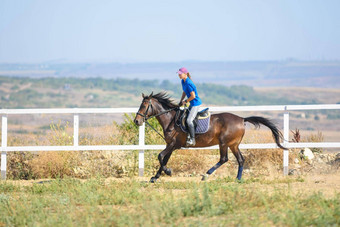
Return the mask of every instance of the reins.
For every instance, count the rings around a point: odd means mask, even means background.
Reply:
[[[176,109],[178,109],[178,107],[174,107],[176,108],[172,108],[168,110],[167,110],[155,115],[149,117],[144,120],[146,120],[151,119],[149,118],[157,117],[164,114],[172,111]]]
[[[156,117],[162,115],[178,108],[179,107],[175,107],[175,108],[170,109],[162,112],[156,115],[152,116],[148,118],[145,118],[145,123],[150,127],[166,142],[166,141],[165,137],[158,132],[148,121],[150,118]]]
[[[164,136],[161,135],[150,123],[146,120],[145,119],[145,123],[150,127],[160,136],[161,136],[161,139],[162,137],[164,141],[166,141]]]
[[[149,104],[147,110],[146,109],[145,114],[142,114],[138,112],[137,111],[137,115],[139,115],[143,117],[146,124],[155,131],[158,135],[162,137],[164,141],[166,141],[165,137],[158,132],[148,121],[150,119],[154,117],[156,117],[160,116],[164,114],[172,111],[179,108],[180,107],[175,107],[168,110],[162,112],[158,114],[148,117],[146,116],[149,110],[149,109],[151,105],[152,112],[153,114],[153,108],[151,103],[151,99],[149,102]]]

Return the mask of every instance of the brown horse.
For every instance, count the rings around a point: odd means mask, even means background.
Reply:
[[[245,122],[249,122],[258,127],[261,124],[267,126],[272,132],[273,137],[278,147],[285,149],[280,143],[280,139],[282,139],[282,134],[272,122],[266,118],[254,116],[245,118],[240,117],[230,113],[211,114],[209,130],[205,133],[196,135],[196,145],[193,147],[207,147],[219,144],[220,155],[220,159],[217,164],[207,171],[206,175],[203,176],[202,180],[204,180],[218,168],[223,164],[228,161],[228,148],[230,148],[237,160],[239,165],[237,179],[241,181],[244,159],[239,149],[239,145],[241,142],[245,132]],[[160,176],[163,171],[168,175],[171,175],[171,169],[167,168],[166,166],[173,151],[186,146],[186,141],[187,135],[176,124],[176,113],[179,109],[179,106],[173,102],[166,93],[159,93],[154,96],[152,92],[149,96],[142,95],[143,100],[133,122],[137,125],[140,126],[151,117],[155,117],[163,128],[164,138],[166,142],[166,147],[163,151],[159,153],[158,158],[161,166],[155,176],[151,178],[150,182],[155,182]]]

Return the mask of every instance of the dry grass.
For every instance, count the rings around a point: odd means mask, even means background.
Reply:
[[[324,137],[322,133],[323,132],[318,131],[316,134],[312,134],[307,137],[307,142],[322,142],[324,141]],[[312,152],[318,153],[322,153],[323,152],[322,148],[311,148]]]
[[[170,160],[168,166],[171,167],[176,175],[184,175],[195,176],[195,175],[204,173],[209,168],[209,164],[212,165],[212,164],[209,159],[209,155],[211,157],[207,151],[199,150],[178,150],[180,151],[175,151]],[[218,161],[218,155],[214,155],[214,156],[217,160],[213,160],[216,162]]]
[[[34,155],[32,153],[28,152],[10,152],[9,154],[8,152],[7,165],[8,170],[7,173],[7,177],[10,179],[29,179],[33,178],[33,171],[30,164],[33,159],[34,159]]]
[[[34,158],[29,162],[29,165],[35,178],[61,178],[65,176],[71,176],[74,172],[72,167],[79,165],[80,158],[78,152],[66,151],[57,151],[55,152],[41,152]]]

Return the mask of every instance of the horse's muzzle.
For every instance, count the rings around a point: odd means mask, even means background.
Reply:
[[[134,122],[137,126],[141,126],[143,122],[142,120],[135,119]]]

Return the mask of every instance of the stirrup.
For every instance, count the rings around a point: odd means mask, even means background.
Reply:
[[[195,146],[196,144],[196,143],[195,139],[190,138],[190,139],[187,140],[186,145],[189,146]]]

